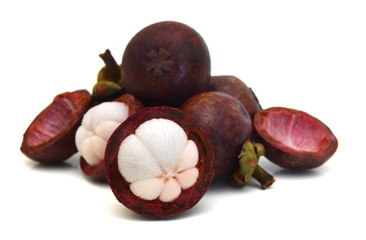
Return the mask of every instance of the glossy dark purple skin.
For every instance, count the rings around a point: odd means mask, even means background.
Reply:
[[[184,103],[181,108],[182,110],[193,117],[205,131],[209,138],[214,149],[215,155],[215,179],[218,179],[230,176],[238,166],[238,156],[241,150],[244,141],[250,137],[252,132],[252,122],[248,113],[241,103],[235,98],[227,94],[219,92],[206,92],[195,95]]]
[[[121,72],[124,86],[127,92],[132,94],[139,99],[146,106],[171,106],[178,107],[187,99],[197,93],[204,91],[209,84],[211,67],[208,48],[202,37],[192,28],[182,23],[169,21],[152,24],[143,29],[134,36],[128,44],[124,52],[121,68]]]
[[[252,90],[242,81],[238,78],[234,76],[228,75],[224,75],[222,76],[212,76],[210,82],[208,89],[208,91],[216,91],[225,93],[230,95],[234,97],[240,101],[248,112],[252,120],[254,119],[254,115],[261,109],[260,103]]]
[[[193,118],[192,118],[179,109],[168,107],[148,107],[131,116],[115,130],[108,142],[105,157],[105,168],[107,181],[118,201],[134,212],[145,216],[157,218],[170,217],[178,214],[195,206],[204,195],[210,186],[214,175],[214,154],[212,146],[204,132]],[[123,176],[119,173],[117,158],[120,146],[123,140],[128,136],[134,133],[137,128],[144,122],[154,118],[163,118],[171,120],[175,122],[184,129],[189,139],[195,142],[199,152],[199,159],[196,167],[199,171],[199,176],[195,184],[191,187],[182,191],[178,198],[170,202],[161,202],[158,198],[151,201],[144,200],[134,195],[130,190],[130,183],[124,180]]]

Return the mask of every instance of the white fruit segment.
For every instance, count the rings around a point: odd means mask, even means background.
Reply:
[[[133,194],[144,200],[153,200],[157,198],[163,202],[169,202],[178,198],[182,191],[191,187],[195,184],[200,173],[196,167],[199,157],[197,145],[192,140],[188,140],[187,135],[181,127],[173,121],[160,118],[158,119],[152,119],[145,122],[136,129],[135,134],[131,134],[122,141],[118,154],[118,167],[121,174],[126,181],[130,183],[130,189]]]
[[[88,110],[83,117],[82,122],[76,133],[75,140],[76,146],[81,155],[89,165],[94,166],[100,163],[104,158],[105,151],[107,142],[111,135],[118,126],[128,118],[128,107],[125,103],[117,102],[104,102]]]

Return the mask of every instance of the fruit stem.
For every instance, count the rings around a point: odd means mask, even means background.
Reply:
[[[240,186],[242,187],[246,185],[251,177],[255,178],[261,185],[263,189],[265,189],[272,185],[275,180],[273,176],[267,172],[260,166],[258,165],[258,161],[259,157],[264,155],[265,151],[264,146],[259,143],[252,143],[249,139],[244,142],[241,152],[238,157],[239,159],[239,166],[238,170],[234,172],[230,179],[232,184],[236,186]]]
[[[263,189],[266,189],[274,183],[275,181],[274,177],[263,169],[260,165],[257,164],[257,165],[252,176],[255,179],[260,183]]]
[[[111,54],[110,50],[108,49],[106,49],[104,53],[99,55],[103,60],[106,66],[114,81],[114,82],[119,83],[121,78],[121,74],[120,69],[117,63]]]

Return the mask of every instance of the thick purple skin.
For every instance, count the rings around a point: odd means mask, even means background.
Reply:
[[[323,122],[304,112],[292,109],[281,107],[272,107],[258,112],[255,116],[254,121],[255,134],[257,141],[263,144],[265,148],[265,156],[274,163],[284,168],[301,170],[312,169],[320,166],[326,162],[336,151],[338,146],[338,141],[330,129]],[[269,135],[263,126],[263,122],[270,112],[274,112],[275,111],[285,111],[294,114],[298,114],[305,115],[310,118],[318,124],[325,130],[327,137],[324,141],[327,142],[327,148],[326,146],[322,152],[308,152],[295,150],[284,145]]]
[[[103,160],[98,164],[94,166],[89,165],[81,155],[80,160],[80,166],[83,173],[90,178],[97,181],[104,181],[106,180],[105,175],[104,160]],[[144,107],[140,101],[130,94],[123,94],[123,95],[113,101],[121,102],[127,104],[129,108],[129,112],[128,116],[130,116]]]
[[[213,179],[214,173],[214,154],[212,146],[204,132],[194,120],[179,109],[168,107],[148,107],[131,116],[122,124],[118,127],[109,140],[106,151],[105,160],[105,168],[107,181],[116,197],[118,201],[125,205],[126,207],[135,212],[145,216],[157,218],[168,217],[176,215],[193,207],[201,199],[208,189]],[[178,198],[170,202],[161,202],[158,198],[151,201],[144,200],[136,196],[131,192],[129,187],[130,183],[126,182],[120,173],[118,168],[117,157],[121,143],[128,136],[134,133],[137,128],[144,122],[154,118],[163,118],[171,120],[175,122],[181,126],[187,134],[188,138],[194,141],[198,148],[199,154],[199,159],[196,167],[199,171],[199,176],[196,183],[190,188],[182,191]]]
[[[80,126],[83,115],[93,104],[92,95],[86,90],[80,90],[72,92],[67,92],[57,95],[52,103],[46,108],[35,118],[27,129],[23,136],[23,140],[20,150],[31,159],[43,163],[55,163],[63,161],[70,157],[77,152],[75,141],[75,134],[78,127]],[[63,129],[59,129],[59,133],[55,136],[51,137],[46,141],[41,144],[34,146],[30,146],[28,143],[28,137],[35,128],[37,128],[38,121],[44,121],[45,117],[52,107],[54,103],[61,98],[68,98],[69,104],[73,104],[74,108],[72,112],[72,118],[69,124]],[[69,105],[64,108],[69,110]]]
[[[206,89],[209,83],[211,67],[208,48],[202,37],[193,29],[188,26],[177,22],[167,21],[153,24],[143,29],[133,37],[125,49],[122,61],[121,72],[124,86],[127,92],[132,94],[138,98],[146,106],[173,106],[178,107],[187,99],[197,93],[202,92]],[[149,54],[151,50],[158,52],[162,49],[170,54],[160,62],[165,63],[169,62],[171,65],[170,71],[161,69],[161,76],[154,74],[155,68],[149,70],[148,65],[151,61]]]
[[[250,137],[252,132],[252,122],[247,111],[237,99],[227,94],[218,92],[206,92],[195,95],[184,103],[181,108],[182,110],[193,117],[205,131],[209,138],[213,146],[215,154],[215,173],[214,180],[230,176],[238,166],[238,156],[241,150],[244,141]]]
[[[230,95],[234,97],[240,101],[248,112],[253,121],[255,115],[261,108],[260,104],[257,98],[254,93],[245,83],[235,76],[226,75],[224,76],[212,76],[210,82],[208,89],[208,91],[216,91],[225,93]]]

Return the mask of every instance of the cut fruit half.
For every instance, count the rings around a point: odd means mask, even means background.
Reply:
[[[21,147],[21,151],[31,159],[44,163],[51,163],[63,161],[72,156],[77,151],[74,140],[75,133],[85,112],[89,109],[92,104],[92,98],[90,94],[87,90],[79,90],[72,92],[66,92],[56,96],[51,104],[38,115],[32,122],[24,134]]]
[[[104,102],[88,110],[84,116],[81,125],[76,132],[75,141],[77,148],[81,155],[80,162],[81,169],[84,174],[89,177],[96,180],[105,180],[104,163],[104,158],[106,146],[109,139],[115,129],[131,115],[137,111],[143,108],[142,104],[130,94],[125,94],[110,102]]]
[[[109,140],[106,148],[105,163],[106,176],[109,184],[117,199],[128,208],[140,214],[151,217],[166,217],[175,215],[192,207],[201,199],[211,184],[214,174],[214,154],[211,144],[203,131],[195,121],[181,110],[169,107],[149,107],[133,115],[118,127]]]
[[[275,107],[259,111],[255,116],[254,123],[255,130],[266,150],[266,157],[273,162],[283,167],[293,169],[309,169],[317,167],[321,165],[333,155],[337,149],[338,143],[336,138],[332,132],[324,123],[312,116],[304,112],[292,109],[280,107]]]

